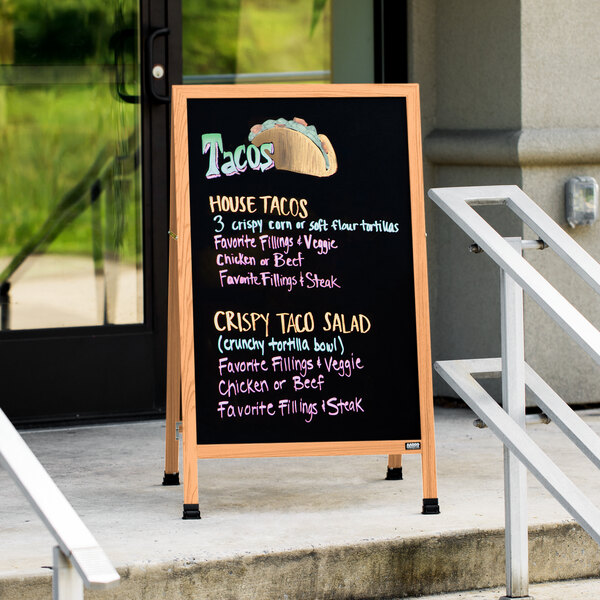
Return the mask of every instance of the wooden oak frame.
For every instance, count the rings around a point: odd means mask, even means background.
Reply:
[[[425,504],[437,506],[437,485],[435,449],[425,225],[421,132],[420,125],[419,91],[417,84],[326,84],[322,85],[198,86],[172,86],[172,112],[171,231],[169,270],[169,309],[166,460],[165,473],[176,473],[178,469],[178,444],[175,438],[175,421],[181,416],[184,492],[184,518],[186,506],[198,506],[198,459],[203,458],[389,454],[388,468],[400,468],[402,454],[422,454],[424,512],[438,512],[425,510]],[[196,427],[196,390],[194,352],[190,206],[188,144],[187,100],[197,98],[261,98],[266,97],[285,98],[406,97],[415,301],[419,398],[421,436],[420,440],[406,440],[303,443],[232,444],[198,445]],[[406,450],[407,442],[420,442],[420,449]]]

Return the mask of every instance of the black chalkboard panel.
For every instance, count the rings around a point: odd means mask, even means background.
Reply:
[[[204,457],[422,452],[425,488],[435,497],[435,475],[423,199],[417,86],[174,86],[173,153],[177,270],[179,323],[182,410],[184,427],[184,462],[195,448],[193,459]],[[187,480],[197,476],[194,466],[189,466]],[[198,492],[189,483],[188,502]]]
[[[283,98],[191,99],[187,100],[195,356],[197,444],[390,440],[420,438],[409,173],[406,98]],[[228,155],[241,146],[239,165],[250,159],[248,134],[253,126],[272,119],[299,117],[327,136],[337,156],[338,171],[327,178],[272,168],[224,174]]]

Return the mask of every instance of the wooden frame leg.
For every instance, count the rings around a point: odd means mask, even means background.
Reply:
[[[402,469],[402,457],[401,453],[396,455],[388,455],[388,462],[386,480],[403,480]]]
[[[169,241],[168,308],[167,359],[166,420],[165,451],[165,469],[163,481],[163,485],[179,485],[179,445],[176,433],[176,423],[181,420],[181,373],[179,321],[178,276],[177,269],[178,265],[176,239],[170,236]],[[174,195],[172,195],[170,221],[175,222],[174,208]]]
[[[177,300],[175,295],[175,301],[171,303],[171,296],[169,300],[169,324],[167,348],[167,388],[166,411],[165,458],[165,470],[163,485],[179,485],[179,445],[176,433],[176,423],[181,420],[181,384],[179,350],[179,333]],[[171,278],[176,288],[176,273],[173,277],[170,272],[169,277],[169,284],[171,288]]]
[[[437,488],[436,459],[433,434],[423,436],[422,445],[422,453],[421,457],[422,461],[423,493],[423,505],[422,514],[439,514],[440,511]]]

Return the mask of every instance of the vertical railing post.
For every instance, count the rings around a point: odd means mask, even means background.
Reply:
[[[524,349],[523,300],[523,289],[501,268],[501,329],[502,351],[502,401],[504,409],[513,420],[524,429],[525,425],[525,372]],[[528,594],[528,538],[527,515],[527,475],[525,467],[505,445],[504,452],[505,520],[506,581],[507,595],[501,598],[531,598]],[[521,238],[505,238],[521,256],[522,251]]]
[[[53,587],[53,600],[84,600],[84,588],[82,579],[69,559],[63,553],[59,546],[53,547],[53,577],[52,581]]]

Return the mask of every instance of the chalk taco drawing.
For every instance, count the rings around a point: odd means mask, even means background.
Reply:
[[[266,143],[273,143],[273,152],[266,151],[274,161],[276,169],[289,171],[321,177],[331,176],[336,172],[338,167],[336,155],[331,143],[325,135],[319,134],[313,125],[308,125],[304,119],[297,117],[290,120],[280,118],[276,120],[270,119],[261,124],[254,125],[251,129],[248,138],[251,143],[258,147]]]

